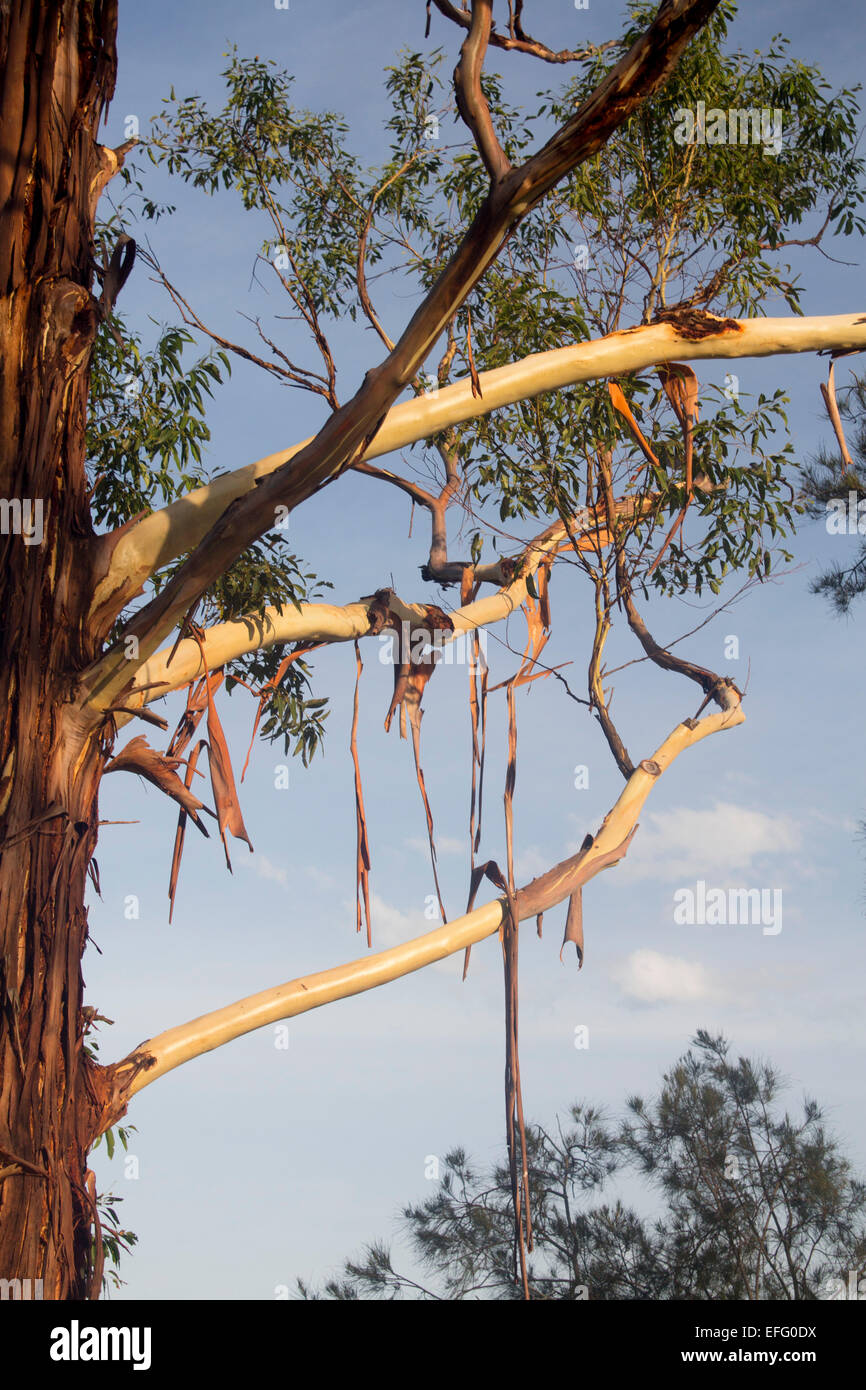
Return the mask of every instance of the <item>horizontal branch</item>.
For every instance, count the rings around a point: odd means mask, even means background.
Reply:
[[[138,668],[123,710],[112,710],[117,728],[122,727],[143,705],[176,691],[206,673],[252,652],[278,644],[299,643],[333,644],[356,640],[379,631],[371,595],[342,606],[309,603],[269,606],[261,613],[205,628],[200,640],[191,637],[166,646]],[[473,567],[472,582],[498,583],[498,591],[450,612],[453,634],[439,634],[443,645],[470,631],[502,621],[520,608],[527,598],[527,579],[562,546],[570,531],[589,549],[606,544],[607,535],[598,531],[595,509],[588,508],[581,520],[556,521],[525,547],[518,560]],[[412,629],[426,629],[430,623],[426,605],[405,603],[389,590],[388,609],[399,622],[408,622]],[[626,498],[614,503],[615,516],[623,518],[651,511],[659,499],[653,494],[640,499]],[[509,575],[519,569],[516,579]]]
[[[499,931],[507,909],[504,896],[402,945],[250,995],[225,1007],[178,1026],[142,1043],[131,1055],[108,1069],[115,1093],[104,1117],[104,1128],[117,1121],[132,1096],[170,1070],[250,1032],[400,978],[477,943]],[[721,712],[678,724],[650,759],[640,762],[590,845],[533,881],[516,895],[516,914],[523,921],[559,904],[603,866],[598,863],[622,848],[637,826],[640,810],[659,777],[681,752],[713,733],[745,722],[739,695],[730,683],[722,682],[716,695]]]
[[[391,407],[363,457],[367,461],[418,443],[448,428],[540,394],[580,383],[645,370],[661,362],[756,357],[837,349],[866,349],[866,313],[827,316],[717,320],[720,329],[695,339],[693,327],[662,323],[635,327],[595,340],[540,353],[479,375],[481,395],[473,394],[471,378]],[[131,596],[157,571],[199,543],[232,501],[252,491],[258,480],[276,471],[311,443],[310,438],[222,476],[115,534],[100,538],[105,572],[95,591],[92,613],[98,613],[121,588]]]

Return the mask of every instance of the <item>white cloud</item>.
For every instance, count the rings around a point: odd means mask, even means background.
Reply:
[[[380,949],[400,944],[426,932],[433,930],[441,924],[438,915],[434,920],[425,919],[423,910],[414,912],[404,912],[388,903],[377,894],[371,893],[371,915],[375,946]]]
[[[700,963],[646,949],[639,949],[611,969],[611,976],[626,996],[644,1003],[691,1002],[719,997],[706,968]]]
[[[233,865],[254,870],[260,879],[274,881],[280,884],[284,889],[288,889],[288,872],[286,868],[276,864],[265,855],[257,851],[252,854],[239,855],[233,859]]]
[[[304,872],[317,886],[330,889],[333,887],[334,879],[334,875],[324,872],[315,865],[311,864],[304,865]]]
[[[790,816],[770,814],[718,800],[713,807],[699,810],[681,807],[666,811],[650,812],[641,818],[640,828],[626,857],[617,868],[617,879],[645,879],[678,880],[735,874],[739,878],[759,857],[768,855],[785,856],[796,854],[801,850],[804,838],[802,825]]]
[[[515,873],[520,885],[548,870],[557,862],[558,855],[553,852],[544,853],[537,846],[529,846],[525,849],[518,852],[515,862]]]

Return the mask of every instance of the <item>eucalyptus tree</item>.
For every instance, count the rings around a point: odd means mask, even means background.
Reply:
[[[779,48],[757,59],[725,52],[733,5],[715,0],[670,0],[629,10],[622,35],[582,53],[555,50],[526,34],[521,4],[494,28],[492,0],[434,4],[461,44],[450,90],[434,52],[403,55],[387,73],[392,105],[379,166],[363,167],[337,114],[295,110],[288,76],[268,62],[231,57],[225,108],[212,114],[196,96],[169,101],[142,145],[149,156],[205,195],[238,197],[261,236],[263,269],[289,301],[292,329],[259,324],[254,346],[228,340],[147,255],[181,316],[148,354],[115,307],[137,256],[128,199],[146,219],[159,213],[139,172],[96,138],[114,84],[116,6],[109,0],[29,0],[0,14],[3,95],[0,239],[3,274],[2,603],[5,618],[0,681],[0,1275],[39,1280],[53,1297],[95,1296],[105,1252],[88,1152],[142,1088],[175,1066],[254,1028],[376,985],[500,932],[506,973],[507,1115],[512,1196],[524,1293],[528,1187],[517,1054],[517,924],[569,899],[566,936],[583,953],[581,886],[626,852],[642,802],[679,752],[745,718],[733,680],[695,665],[654,641],[637,606],[642,594],[717,591],[730,572],[763,578],[795,512],[775,429],[783,422],[781,391],[746,408],[735,396],[704,399],[689,361],[866,346],[863,314],[803,319],[784,249],[861,229],[855,99]],[[180,806],[170,885],[175,889],[187,822],[213,818],[228,859],[228,836],[248,839],[215,698],[221,685],[253,687],[265,737],[285,737],[308,759],[323,737],[324,698],[310,691],[310,653],[324,643],[359,640],[406,623],[422,640],[397,651],[391,717],[410,722],[418,759],[421,700],[445,641],[472,636],[473,843],[470,908],[485,874],[500,895],[415,942],[271,989],[151,1039],[113,1065],[95,1057],[81,971],[103,774],[130,770],[151,780]],[[554,569],[568,563],[584,577],[594,622],[585,698],[626,782],[621,796],[580,852],[519,890],[514,880],[511,807],[516,771],[516,688],[542,674]],[[324,585],[286,545],[285,518],[350,470],[405,492],[431,519],[424,580],[461,589],[453,610],[382,588],[341,606],[316,601]],[[235,353],[322,402],[322,424],[313,438],[213,478],[202,463],[206,403]],[[646,657],[700,686],[701,702],[648,756],[634,760],[611,714],[602,656],[615,613],[621,611]],[[529,640],[518,670],[504,680],[510,728],[504,865],[478,860],[487,681],[476,633],[523,606]],[[484,68],[491,49],[578,73],[530,113],[509,108],[505,81]],[[381,342],[359,389],[342,395],[331,325],[371,326]],[[409,323],[394,322],[372,287],[371,269],[420,295]],[[368,893],[370,854],[355,736],[359,922]],[[412,444],[426,450],[431,485],[374,461]],[[165,752],[148,741],[168,724],[153,702],[186,692]],[[449,513],[473,519],[469,554],[449,553]],[[97,224],[97,202],[121,170],[128,195]],[[517,553],[484,559],[485,537],[508,525]],[[191,328],[215,349],[188,369],[180,354]],[[192,790],[201,752],[206,751],[214,808]],[[703,112],[708,97],[720,105],[687,138],[683,111]],[[784,301],[785,317],[762,316],[770,296]],[[717,139],[726,110],[738,138]],[[120,729],[148,725],[118,747]]]

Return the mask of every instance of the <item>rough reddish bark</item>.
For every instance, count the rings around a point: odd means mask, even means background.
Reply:
[[[76,674],[96,655],[85,621],[93,585],[88,560],[93,536],[84,463],[84,432],[89,362],[101,310],[92,293],[94,203],[115,161],[96,143],[99,121],[115,84],[115,0],[18,0],[0,10],[0,497],[42,504],[41,544],[14,532],[14,513],[0,539],[0,1063],[0,1278],[42,1279],[45,1298],[88,1298],[98,1292],[100,1270],[91,1257],[94,1191],[85,1160],[101,1112],[100,1071],[84,1053],[81,960],[87,937],[85,882],[97,835],[97,788],[105,755],[97,728],[85,726],[72,708]]]

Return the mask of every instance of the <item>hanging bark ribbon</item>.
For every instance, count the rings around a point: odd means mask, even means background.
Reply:
[[[820,388],[823,400],[839,446],[844,470],[855,471],[855,466],[848,449],[841,418],[836,397],[834,375],[835,363],[831,356],[827,383],[821,383]]]
[[[471,787],[469,829],[470,878],[474,883],[475,867],[475,856],[480,846],[482,825],[484,770],[486,743],[486,718],[488,667],[481,647],[479,630],[475,629],[468,637],[469,649],[468,673],[469,677],[469,706],[472,741],[471,748]],[[472,580],[472,568],[468,566],[464,569],[461,585],[461,605],[465,606],[474,599],[480,586]],[[464,954],[463,981],[467,975],[471,951],[468,946]]]
[[[354,769],[354,779],[357,833],[356,874],[356,892],[357,932],[362,930],[362,896],[366,921],[368,946],[372,945],[369,887],[369,876],[371,861],[357,746],[357,734],[359,710],[359,691],[360,679],[363,668],[358,641],[355,639],[356,676],[350,746]]]
[[[413,658],[412,641],[432,640],[431,634],[437,631],[453,632],[453,622],[443,610],[434,605],[425,605],[427,627],[408,634],[410,649],[405,651],[408,625],[389,611],[381,626],[391,626],[397,634],[398,653],[394,668],[394,692],[385,721],[385,730],[389,731],[394,714],[399,708],[401,737],[406,737],[407,711],[412,734],[412,742],[417,781],[425,814],[433,875],[442,922],[448,922],[439,882],[433,818],[420,759],[420,730],[423,713],[421,703],[424,691],[435,669],[440,654],[435,645],[428,655]]]
[[[198,628],[193,627],[193,633],[199,645],[201,652],[207,703],[207,746],[209,767],[219,829],[228,868],[232,873],[226,831],[236,838],[245,840],[251,853],[253,848],[244,824],[236,789],[228,747],[214,701],[214,685],[218,686],[224,679],[221,671],[215,681],[208,670],[201,634]]]
[[[657,369],[664,391],[682,429],[684,441],[684,476],[686,499],[648,572],[647,577],[654,573],[677,532],[682,530],[684,519],[693,495],[693,427],[698,418],[698,379],[693,370],[684,363],[670,362],[659,365]]]

